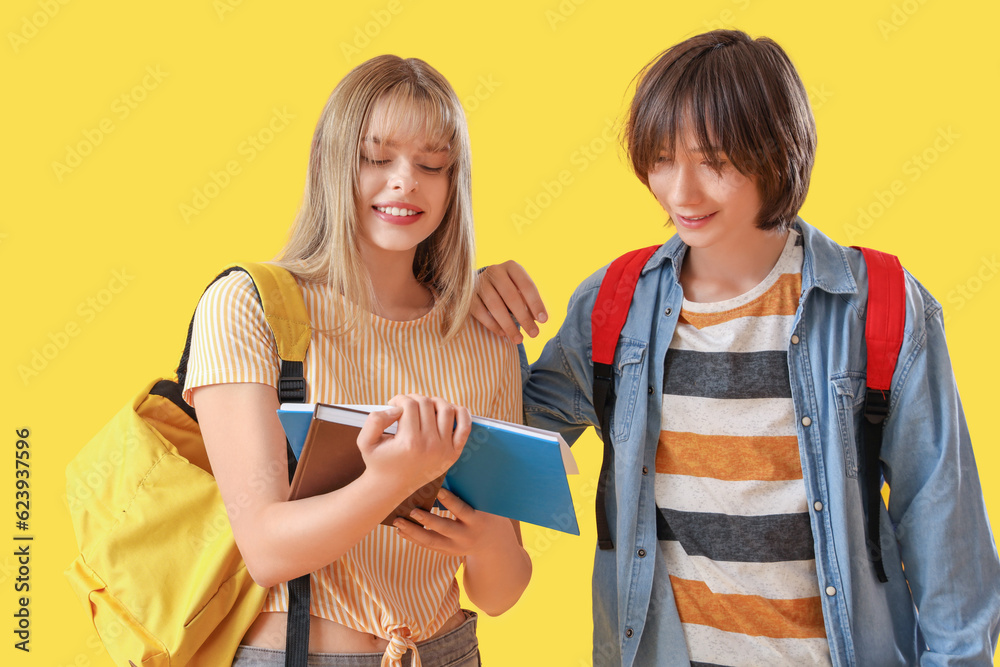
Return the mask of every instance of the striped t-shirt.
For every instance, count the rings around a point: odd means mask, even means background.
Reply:
[[[758,286],[743,295],[718,303],[685,303],[666,357],[662,407],[662,429],[657,449],[655,481],[659,543],[670,578],[692,665],[779,665],[830,664],[806,498],[797,439],[786,352],[801,291],[802,237],[792,230],[776,266]]]
[[[441,397],[468,408],[473,414],[520,423],[522,412],[517,348],[470,319],[453,339],[443,344],[440,332],[443,313],[437,306],[419,320],[391,321],[369,314],[370,331],[356,330],[340,337],[323,332],[339,331],[352,305],[327,285],[298,281],[313,330],[305,364],[308,402],[384,404],[399,392]],[[440,554],[404,540],[393,527],[379,525],[338,560],[312,574],[310,614],[390,640],[386,654],[391,665],[398,665],[407,648],[434,635],[459,609],[459,590],[455,575],[463,559]],[[209,287],[197,309],[184,397],[190,404],[195,387],[222,383],[260,383],[277,386],[281,364],[248,275],[234,272]],[[263,611],[287,611],[287,584],[270,588]],[[451,516],[435,507],[434,513]]]

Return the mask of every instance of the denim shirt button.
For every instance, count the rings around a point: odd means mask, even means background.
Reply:
[[[642,469],[642,473],[644,476],[648,474],[648,466],[643,466]]]
[[[646,550],[641,548],[637,550],[637,556],[640,558],[644,558],[646,555]]]
[[[822,502],[818,501],[817,500],[814,504],[814,509],[817,511],[822,511],[824,506]]]
[[[665,313],[664,314],[669,317],[672,313],[672,308],[669,307],[665,309]]]
[[[634,635],[632,628],[626,628],[625,633],[626,638],[630,638]]]
[[[803,417],[801,421],[802,425],[807,427],[811,425],[812,421],[810,417],[806,416],[804,417]]]
[[[649,385],[648,388],[648,394],[651,395],[654,393],[654,390],[652,385]]]
[[[832,586],[828,586],[825,590],[825,591],[827,595],[832,597],[832,596],[836,595],[837,591],[837,589],[836,588]]]
[[[800,340],[798,336],[796,335],[792,335],[790,340],[792,344],[796,345],[798,344]]]

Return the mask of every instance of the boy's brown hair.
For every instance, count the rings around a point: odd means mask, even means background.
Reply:
[[[700,147],[720,169],[723,156],[742,174],[756,177],[762,205],[757,224],[760,229],[788,229],[806,198],[816,149],[815,123],[804,86],[786,53],[772,40],[763,36],[755,40],[740,30],[716,30],[687,39],[661,53],[641,71],[624,132],[624,142],[635,173],[648,188],[648,175],[662,151],[672,154],[684,123],[691,122]]]

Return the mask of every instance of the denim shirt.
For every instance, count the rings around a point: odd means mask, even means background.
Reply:
[[[881,455],[884,477],[892,492],[881,514],[882,551],[888,582],[879,584],[867,551],[858,451],[866,376],[865,321],[867,274],[861,252],[840,246],[799,218],[795,223],[804,240],[802,291],[787,352],[801,463],[810,516],[825,627],[833,665],[991,665],[1000,625],[1000,563],[990,528],[967,427],[947,352],[940,304],[907,272],[905,334],[894,375]],[[664,360],[683,302],[679,271],[687,246],[675,235],[652,256],[642,271],[614,359],[616,402],[610,426],[615,452],[606,508],[615,550],[596,550],[593,575],[594,665],[657,666],[689,665],[685,640],[657,539],[654,491],[655,456],[660,433]],[[606,266],[587,279],[571,297],[565,322],[530,369],[523,362],[525,415],[528,425],[559,431],[572,443],[589,426],[599,425],[592,403],[591,312]]]

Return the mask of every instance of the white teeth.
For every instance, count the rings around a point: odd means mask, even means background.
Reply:
[[[388,207],[378,206],[375,210],[395,216],[415,216],[418,212],[414,210],[395,207]]]

